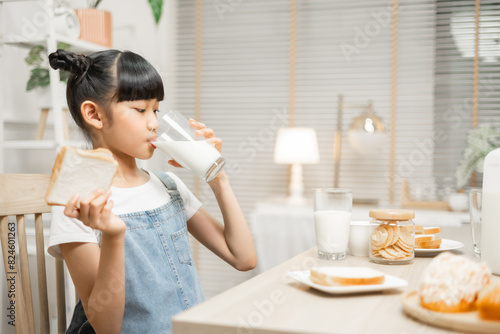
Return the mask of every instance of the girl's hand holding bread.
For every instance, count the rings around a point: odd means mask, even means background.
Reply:
[[[87,226],[99,230],[108,237],[123,233],[126,228],[125,223],[111,212],[114,203],[110,200],[111,190],[103,191],[110,187],[118,166],[110,151],[106,149],[85,150],[64,146],[59,151],[53,167],[50,183],[46,196],[46,202],[51,205],[65,205],[64,214],[68,217],[77,219]]]
[[[100,230],[103,234],[110,236],[120,235],[125,232],[126,228],[125,223],[111,212],[113,205],[113,201],[109,200],[111,193],[110,189],[106,193],[99,189],[87,196],[80,201],[80,209],[75,208],[80,197],[77,193],[74,195],[65,207],[64,214],[69,217],[78,219],[84,224],[94,229]]]

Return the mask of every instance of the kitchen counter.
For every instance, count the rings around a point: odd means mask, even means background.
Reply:
[[[319,260],[316,255],[316,248],[312,248],[295,257],[174,317],[173,322],[173,334],[249,334],[294,333],[314,334],[319,333],[438,333],[453,333],[450,331],[430,326],[414,320],[403,313],[401,299],[402,292],[416,289],[423,270],[433,257],[416,257],[411,265],[380,265],[370,262],[368,258],[348,256],[346,260],[333,262]],[[308,287],[287,277],[288,271],[307,270],[313,266],[326,264],[345,266],[363,266],[370,267],[407,280],[409,284],[406,288],[366,294],[344,295],[330,295]],[[443,227],[440,237],[464,242],[465,247],[456,253],[472,256],[470,226],[466,225],[458,227]]]

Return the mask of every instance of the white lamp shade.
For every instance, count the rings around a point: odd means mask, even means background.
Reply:
[[[379,153],[381,149],[386,143],[388,138],[387,133],[383,132],[368,132],[361,130],[355,130],[351,129],[348,133],[349,142],[353,149],[359,153],[364,154],[374,154]]]
[[[286,164],[310,164],[319,162],[319,153],[316,134],[314,128],[296,127],[291,127],[289,128],[283,128],[279,130],[276,143],[274,158],[275,163]]]

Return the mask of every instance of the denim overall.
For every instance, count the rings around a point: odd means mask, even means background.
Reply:
[[[171,197],[170,202],[156,209],[120,215],[118,216],[126,223],[127,229],[125,235],[125,308],[121,332],[128,334],[171,333],[171,317],[176,314],[202,301],[203,295],[197,271],[193,262],[188,240],[188,234],[184,210],[183,201],[172,178],[163,172],[154,172],[166,187]],[[70,326],[66,333],[71,334],[76,333],[82,334],[95,333],[86,318],[81,302],[76,305]]]

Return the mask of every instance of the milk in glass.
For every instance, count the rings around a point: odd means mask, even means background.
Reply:
[[[333,254],[346,252],[348,245],[351,216],[351,212],[341,211],[314,211],[314,219],[316,236],[318,251],[322,253]]]
[[[219,162],[221,155],[214,146],[203,140],[204,141],[157,141],[153,142],[153,145],[170,155],[173,159],[185,168],[186,168],[193,172],[194,174],[203,179],[212,167]]]

